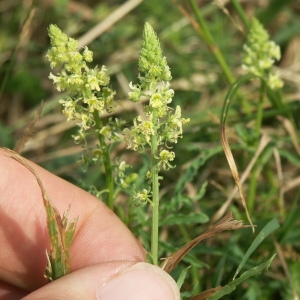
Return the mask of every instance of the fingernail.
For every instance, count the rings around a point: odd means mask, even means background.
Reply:
[[[165,272],[161,268],[145,263],[138,263],[133,266],[123,271],[98,288],[97,294],[97,300],[163,300],[180,300],[180,294],[176,282]]]

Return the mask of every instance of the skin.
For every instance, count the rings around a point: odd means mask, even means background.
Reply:
[[[46,222],[46,216],[40,189],[33,174],[21,164],[10,157],[11,154],[4,150],[0,150],[0,285],[0,299],[35,299],[88,299],[89,295],[85,293],[81,295],[81,290],[74,288],[74,282],[78,282],[78,287],[89,285],[91,299],[95,297],[95,290],[108,278],[127,268],[145,260],[145,251],[129,231],[112,211],[108,209],[106,205],[88,193],[52,174],[31,162],[28,162],[37,172],[43,183],[50,198],[61,214],[67,211],[70,206],[69,219],[79,216],[75,236],[71,248],[71,265],[72,273],[49,284],[44,277],[44,271],[47,264],[45,250],[50,248]],[[93,281],[85,280],[89,277],[98,279]],[[72,290],[68,289],[68,285],[72,286]]]

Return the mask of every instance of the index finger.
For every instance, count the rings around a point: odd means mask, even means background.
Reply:
[[[40,189],[33,174],[21,164],[9,157],[5,151],[1,150],[0,155],[0,241],[0,280],[28,291],[34,290],[45,284],[44,271],[47,264],[45,250],[49,248],[49,239],[46,224],[46,214]],[[111,210],[99,200],[88,193],[50,173],[29,161],[41,179],[50,198],[61,214],[67,211],[70,205],[69,218],[79,217],[75,235],[71,248],[71,269],[74,270],[98,263],[119,260],[144,261],[146,253],[130,232]]]

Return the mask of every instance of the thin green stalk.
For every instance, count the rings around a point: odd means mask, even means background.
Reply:
[[[12,50],[11,55],[8,61],[10,61],[9,62],[4,72],[4,75],[1,81],[0,88],[0,99],[1,99],[5,88],[10,77],[14,66],[16,62],[16,57],[21,45],[21,37],[23,34],[24,29],[30,19],[30,16],[33,10],[35,5],[35,1],[33,1],[26,14],[24,19],[20,25],[21,32],[20,32],[18,40],[16,45],[14,49]]]
[[[260,167],[260,159],[258,159],[251,172],[249,188],[247,201],[250,214],[251,214],[253,210],[257,187],[257,179]],[[266,83],[262,80],[261,79],[260,91],[259,96],[258,107],[256,115],[256,125],[255,127],[257,139],[257,144],[258,146],[259,137],[261,133],[261,128],[263,116],[263,106],[264,96],[266,88]]]
[[[108,191],[107,204],[110,209],[113,209],[114,205],[114,192],[115,194],[114,187],[114,182],[113,178],[111,162],[110,157],[109,150],[105,142],[105,138],[102,134],[98,133],[98,138],[103,155],[103,160],[105,171],[106,182],[106,186]],[[96,123],[96,127],[99,129],[103,127],[103,125],[100,117],[97,111],[94,111],[93,116]]]
[[[280,215],[283,217],[285,216],[285,211],[284,206],[281,200],[280,190],[280,186],[281,182],[277,176],[278,176],[270,166],[270,164],[269,163],[266,167],[265,173],[267,178],[267,182],[269,183],[269,188],[268,195],[270,195],[268,198],[266,205],[266,211],[270,211],[275,208],[274,207],[274,202],[276,202],[279,210]],[[273,196],[276,195],[276,197]]]
[[[235,81],[235,79],[228,66],[222,53],[215,42],[213,37],[210,32],[206,23],[202,16],[196,3],[194,0],[189,0],[191,6],[196,16],[196,18],[200,26],[199,25],[198,32],[199,34],[203,39],[206,43],[208,47],[215,57],[219,64],[221,68],[228,83],[231,84]]]
[[[249,214],[252,214],[254,206],[254,202],[257,188],[257,181],[260,167],[259,160],[258,160],[254,166],[251,172],[249,187],[247,195],[247,204],[249,212]]]
[[[231,2],[236,11],[244,25],[247,29],[247,31],[249,31],[250,25],[249,21],[244,11],[244,10],[240,4],[239,1],[235,0],[231,0]]]
[[[200,12],[199,8],[196,3],[195,0],[189,0],[191,6],[196,16],[196,18],[200,26],[196,28],[195,29],[203,40],[204,40],[207,46],[211,52],[214,56],[221,68],[223,73],[226,80],[230,85],[234,83],[235,82],[235,78],[230,69],[222,53],[216,43],[207,26],[205,21]],[[250,113],[251,109],[249,104],[247,103],[249,102],[244,101],[243,97],[238,93],[237,98],[243,107],[244,110],[248,113]]]
[[[157,165],[158,161],[157,159],[158,155],[157,126],[158,128],[157,121],[157,113],[154,109],[152,114],[153,118],[152,120],[154,129],[154,133],[151,137],[151,150],[152,152],[151,157],[151,161],[152,167],[151,165],[152,183],[152,223],[151,246],[151,254],[154,265],[158,265],[158,238],[159,216],[159,179],[158,172],[159,174],[159,169]]]
[[[256,116],[256,136],[259,137],[261,133],[261,128],[263,117],[263,104],[266,87],[265,81],[261,80],[260,91],[259,97],[258,108]]]

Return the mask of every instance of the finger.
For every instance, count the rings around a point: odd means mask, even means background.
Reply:
[[[170,300],[179,300],[180,296],[178,288],[176,283],[168,274],[158,267],[145,263],[123,262],[116,262],[104,263],[92,266],[76,271],[61,278],[47,285],[25,297],[23,300],[40,300],[44,299],[51,300],[83,299],[112,300],[118,299],[119,300],[155,300],[159,299]]]
[[[12,285],[6,283],[0,282],[0,299],[3,300],[18,300],[27,295],[28,293],[25,291],[21,289],[19,289]]]
[[[0,250],[0,280],[28,291],[32,291],[45,284],[44,271],[46,264],[45,249],[49,249],[49,239],[46,224],[46,216],[40,189],[33,174],[21,164],[8,156],[6,152],[0,151],[0,158],[0,242],[2,246]],[[87,266],[106,261],[120,260],[143,261],[145,256],[144,250],[128,230],[110,209],[106,207],[103,203],[88,193],[57,177],[36,165],[31,163],[41,179],[50,198],[61,214],[67,211],[70,206],[69,218],[79,217],[74,240],[71,247],[71,267],[73,271]]]

